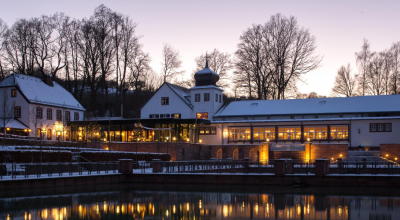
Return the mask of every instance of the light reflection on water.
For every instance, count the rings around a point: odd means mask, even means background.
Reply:
[[[118,191],[42,196],[18,197],[0,199],[0,219],[55,219],[59,220],[70,219],[171,219],[183,220],[188,219],[194,220],[209,219],[329,219],[335,220],[358,219],[396,219],[400,214],[400,197],[357,196],[286,193],[287,194],[261,193],[212,192],[192,192],[123,190]]]

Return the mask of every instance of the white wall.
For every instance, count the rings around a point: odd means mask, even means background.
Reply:
[[[367,147],[378,147],[382,144],[387,144],[391,143],[400,144],[400,137],[399,133],[400,129],[400,119],[391,119],[389,120],[359,120],[351,122],[351,146],[356,147],[360,145]],[[392,123],[392,132],[370,132],[369,127],[370,123]]]
[[[163,84],[163,85],[151,98],[141,109],[141,118],[148,119],[150,114],[175,114],[180,113],[182,119],[187,119],[191,118],[192,113],[192,109],[170,88],[167,84]],[[169,105],[161,105],[161,97],[169,97]]]
[[[221,89],[208,86],[203,87],[205,88],[198,87],[194,88],[191,89],[191,103],[194,107],[193,109],[192,118],[196,118],[196,114],[199,113],[203,113],[207,112],[208,114],[208,120],[213,120],[213,116],[219,109],[223,104],[223,99],[222,90]],[[210,96],[210,101],[204,101],[204,94],[209,92]],[[216,94],[221,95],[221,103],[215,101],[215,96]],[[200,102],[195,102],[195,95],[196,93],[200,94]]]

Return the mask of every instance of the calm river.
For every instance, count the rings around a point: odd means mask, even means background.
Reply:
[[[267,189],[259,187],[233,186],[182,186],[140,185],[114,185],[112,186],[96,186],[81,188],[51,189],[44,189],[33,191],[4,192],[0,194],[0,219],[118,219],[173,219],[180,220],[189,219],[193,220],[210,219],[325,219],[335,220],[340,219],[371,219],[375,220],[400,219],[400,193],[396,189],[380,188],[321,188],[271,187]]]

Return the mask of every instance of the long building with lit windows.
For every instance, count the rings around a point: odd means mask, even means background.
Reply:
[[[211,158],[222,159],[226,158],[241,159],[247,157],[252,160],[262,160],[282,158],[313,160],[318,158],[335,159],[342,157],[346,157],[349,149],[366,150],[379,150],[383,144],[400,144],[400,95],[350,97],[346,98],[293,99],[287,100],[258,100],[236,101],[224,103],[222,94],[223,90],[217,86],[219,75],[210,69],[206,63],[206,67],[195,74],[196,85],[189,89],[165,82],[141,108],[141,118],[137,119],[105,120],[96,122],[102,126],[102,131],[98,140],[106,142],[138,142],[165,143],[172,142],[192,144],[197,144],[205,147],[198,151],[210,150],[204,154]],[[177,149],[172,158],[178,159],[186,157],[188,151],[184,149]],[[134,136],[133,128],[138,125],[142,126],[142,131],[139,137]],[[78,131],[82,128],[72,126],[72,131]]]

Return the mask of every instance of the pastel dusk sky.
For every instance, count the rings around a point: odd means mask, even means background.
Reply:
[[[337,71],[341,65],[351,64],[354,74],[358,71],[355,60],[355,52],[360,50],[364,38],[369,39],[372,51],[381,51],[387,49],[395,42],[400,41],[400,1],[346,0],[327,1],[315,0],[302,1],[298,0],[275,1],[259,0],[151,0],[146,1],[126,0],[69,0],[65,1],[49,0],[1,0],[0,16],[10,27],[17,19],[35,17],[43,14],[48,15],[58,12],[62,12],[71,17],[78,19],[91,16],[95,8],[101,4],[130,17],[138,23],[137,34],[142,36],[140,41],[144,46],[144,50],[149,53],[152,58],[152,68],[160,73],[161,51],[164,43],[168,43],[174,48],[180,51],[184,69],[188,78],[195,68],[195,57],[215,48],[223,52],[234,53],[241,34],[253,24],[265,24],[273,14],[280,13],[287,17],[292,16],[297,17],[299,25],[306,28],[317,38],[317,54],[323,56],[321,67],[309,73],[304,77],[305,83],[298,83],[299,91],[303,93],[315,92],[321,95],[330,95]]]

